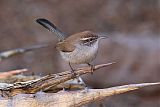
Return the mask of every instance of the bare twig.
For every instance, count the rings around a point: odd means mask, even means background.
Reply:
[[[4,59],[9,58],[16,55],[21,54],[26,52],[35,50],[36,49],[43,48],[49,46],[49,44],[44,44],[40,45],[36,45],[31,47],[21,48],[14,49],[3,52],[0,53],[0,62]]]
[[[27,71],[29,70],[25,69],[20,69],[18,70],[14,70],[1,73],[0,74],[0,79],[9,77],[10,76],[16,75]]]

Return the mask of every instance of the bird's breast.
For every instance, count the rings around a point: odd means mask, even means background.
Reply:
[[[94,45],[90,46],[78,45],[73,52],[64,52],[60,51],[60,53],[62,57],[62,58],[71,63],[79,64],[88,63],[95,59],[96,56],[98,51],[98,43],[97,41]]]

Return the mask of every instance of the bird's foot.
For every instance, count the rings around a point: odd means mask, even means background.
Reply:
[[[78,77],[80,76],[76,74],[74,69],[71,69],[72,76],[75,78],[76,78],[77,82],[80,83],[81,81]]]
[[[71,69],[71,73],[73,77],[77,77],[76,72],[75,74],[75,70]]]
[[[95,66],[89,63],[87,63],[89,67],[90,65],[91,69],[91,73],[93,76],[93,72],[95,68]]]

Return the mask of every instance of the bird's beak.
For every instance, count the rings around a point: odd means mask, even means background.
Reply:
[[[102,35],[104,36],[100,35],[99,38],[101,39],[105,39],[109,37]]]
[[[108,38],[107,35],[109,34],[103,33],[95,33],[97,34],[99,39],[104,39]]]

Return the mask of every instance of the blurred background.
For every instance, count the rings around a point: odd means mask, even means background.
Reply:
[[[55,73],[70,69],[67,62],[64,61],[56,50],[55,45],[58,41],[55,35],[44,28],[34,21],[38,18],[45,18],[56,24],[64,32],[69,35],[86,30],[89,30],[100,33],[107,33],[109,38],[100,42],[99,51],[97,58],[91,64],[98,64],[112,62],[117,62],[116,64],[100,69],[92,75],[85,75],[83,78],[87,85],[93,88],[105,88],[118,85],[146,82],[156,82],[160,81],[160,0],[88,0],[77,0],[79,1],[71,0],[1,0],[0,3],[0,52],[12,49],[24,47],[29,47],[35,45],[49,43],[53,45],[37,50],[20,55],[15,56],[0,62],[0,71],[2,72],[16,69],[25,68],[29,68],[29,73],[23,75],[31,75],[33,72],[37,75],[45,75],[51,73]],[[100,102],[93,103],[86,106],[87,107],[97,107],[101,103],[107,107],[160,107],[160,87],[155,86],[155,87],[146,88],[124,94],[111,97]]]

